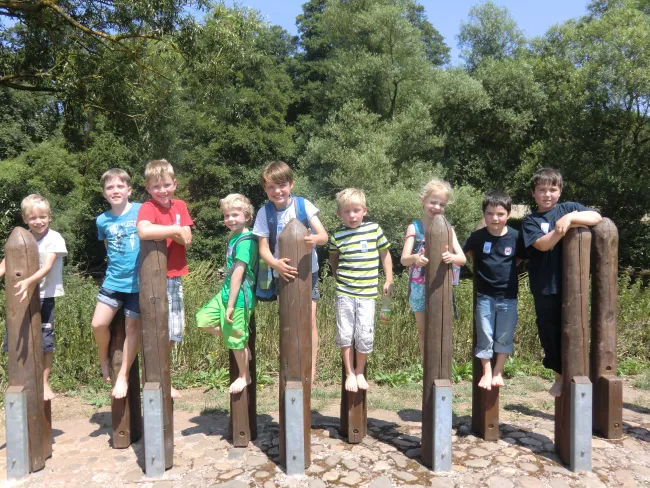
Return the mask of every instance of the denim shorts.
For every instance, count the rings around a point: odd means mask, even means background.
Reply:
[[[115,291],[102,287],[101,287],[98,293],[97,298],[98,301],[118,310],[123,306],[125,316],[131,318],[136,319],[140,319],[139,292],[131,293]]]
[[[42,352],[45,353],[53,352],[55,349],[54,318],[55,297],[49,297],[40,299],[41,309],[41,322],[42,344]],[[6,328],[5,331],[2,348],[2,353],[8,353],[8,333]]]
[[[320,293],[318,283],[318,272],[313,272],[312,275],[312,300],[316,301],[320,299]]]
[[[510,354],[514,353],[513,338],[515,329],[518,321],[517,304],[517,299],[490,296],[477,293],[475,317],[476,323],[477,342],[474,352],[476,357],[482,359],[489,359],[493,357],[493,353],[505,353]]]

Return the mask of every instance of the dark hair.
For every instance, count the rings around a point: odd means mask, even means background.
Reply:
[[[535,191],[535,189],[538,184],[546,184],[556,186],[558,186],[560,190],[562,190],[563,182],[562,177],[559,171],[555,169],[551,168],[541,168],[532,176],[530,184],[531,190]]]
[[[277,160],[279,161],[273,161],[266,165],[260,176],[260,182],[263,188],[269,183],[278,184],[293,183],[293,174],[291,169],[285,162]]]
[[[506,210],[508,214],[511,212],[512,200],[510,196],[504,192],[500,190],[494,190],[487,193],[484,198],[482,204],[482,210],[484,213],[488,206],[495,206],[493,207],[501,206]]]

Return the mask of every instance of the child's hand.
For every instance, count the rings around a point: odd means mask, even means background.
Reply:
[[[276,260],[274,264],[274,268],[278,273],[285,281],[289,281],[296,278],[298,274],[297,268],[293,267],[288,264],[291,260],[288,258],[282,258]]]
[[[445,250],[442,254],[442,261],[446,263],[447,264],[452,264],[453,262],[453,256],[454,255],[449,252],[449,247],[450,246],[446,245]]]
[[[22,302],[26,299],[29,286],[28,280],[26,279],[19,282],[13,287],[19,289],[15,295],[16,296],[17,296],[21,295],[20,302]]]
[[[421,248],[419,252],[416,256],[415,258],[414,265],[417,267],[422,267],[428,264],[429,260],[424,255],[424,248]]]
[[[572,212],[565,215],[557,221],[554,229],[555,233],[561,235],[559,236],[564,236],[571,227],[572,223],[571,215],[576,212]]]
[[[234,307],[229,305],[228,305],[226,310],[225,319],[227,323],[232,324],[233,322]]]
[[[304,239],[305,243],[306,243],[311,247],[309,248],[313,248],[317,245],[315,240],[316,236],[315,235],[311,233],[311,229],[308,229],[308,232]]]
[[[383,294],[392,297],[394,296],[394,286],[393,282],[386,281],[383,286]]]

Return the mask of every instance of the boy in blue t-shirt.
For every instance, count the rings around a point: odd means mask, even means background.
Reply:
[[[124,307],[126,333],[121,368],[112,391],[113,398],[125,398],[128,388],[128,377],[130,368],[138,352],[141,332],[139,297],[138,266],[140,243],[136,227],[137,217],[141,204],[127,201],[132,192],[130,177],[124,170],[113,168],[103,174],[100,181],[105,199],[110,203],[111,209],[98,216],[96,220],[99,240],[103,240],[107,250],[108,264],[106,275],[98,294],[96,307],[92,321],[93,332],[99,351],[99,360],[104,380],[110,382],[109,348],[110,338],[109,326],[120,307]]]
[[[561,395],[562,376],[561,352],[562,268],[562,246],[558,244],[569,228],[576,227],[593,226],[599,224],[602,218],[599,213],[575,202],[558,203],[562,188],[562,176],[556,169],[542,168],[535,173],[531,180],[531,193],[537,205],[537,210],[526,216],[522,223],[522,233],[529,257],[528,271],[531,291],[533,295],[537,319],[537,326],[541,344],[545,354],[543,364],[546,368],[555,370],[556,375],[555,382],[550,391],[551,396],[557,397]]]

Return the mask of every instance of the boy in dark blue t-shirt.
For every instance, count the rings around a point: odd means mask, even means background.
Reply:
[[[537,210],[524,218],[522,225],[523,240],[529,255],[528,268],[531,292],[533,296],[537,318],[537,326],[541,344],[545,355],[543,364],[546,368],[555,370],[556,375],[555,382],[550,391],[551,396],[560,396],[562,379],[561,348],[561,320],[562,300],[561,295],[562,245],[557,245],[570,227],[595,226],[603,219],[599,213],[575,202],[558,203],[562,188],[562,176],[556,169],[542,168],[535,173],[531,180],[531,193],[537,205]]]
[[[475,270],[476,301],[475,320],[477,339],[474,355],[481,360],[483,373],[478,386],[490,390],[492,386],[499,387],[504,385],[502,371],[508,355],[514,353],[513,338],[518,319],[517,308],[518,280],[516,266],[525,256],[525,249],[518,231],[506,225],[511,211],[512,202],[510,197],[502,191],[492,191],[485,196],[482,206],[486,227],[472,233],[463,246],[463,251],[473,261]],[[495,370],[492,370],[491,359],[496,352]]]

